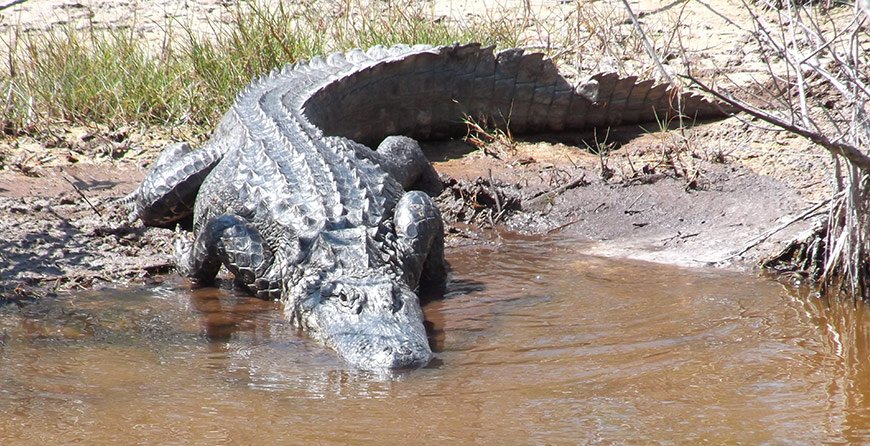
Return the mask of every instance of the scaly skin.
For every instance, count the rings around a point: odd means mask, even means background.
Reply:
[[[414,139],[433,139],[465,134],[464,118],[470,116],[516,133],[578,129],[663,119],[673,115],[677,98],[685,114],[694,117],[722,116],[722,109],[705,99],[613,74],[597,74],[576,86],[559,75],[554,65],[542,56],[511,49],[498,54],[477,44],[433,48],[424,46],[375,47],[366,52],[357,50],[287,66],[255,81],[242,92],[209,141],[196,151],[185,145],[172,145],[159,157],[148,177],[130,197],[135,203],[135,215],[148,225],[170,227],[192,220],[193,241],[181,234],[175,239],[179,271],[199,283],[210,284],[222,265],[259,297],[281,299],[292,321],[358,367],[372,369],[414,368],[432,360],[416,290],[423,283],[443,286],[447,272],[443,256],[443,222],[430,197],[442,190],[436,174]],[[373,152],[365,144],[379,146]]]

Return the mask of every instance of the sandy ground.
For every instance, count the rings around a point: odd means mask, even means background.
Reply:
[[[449,187],[439,201],[448,220],[450,244],[497,243],[499,230],[546,233],[589,241],[588,253],[698,266],[711,265],[747,268],[810,226],[813,221],[802,219],[755,245],[759,237],[828,197],[829,157],[796,137],[738,118],[694,126],[684,132],[662,132],[655,128],[614,130],[607,141],[618,143],[618,150],[603,158],[582,149],[602,136],[590,134],[545,135],[506,146],[494,145],[485,151],[457,142],[428,144],[427,150]],[[109,130],[59,127],[51,138],[22,136],[0,141],[5,168],[0,174],[0,293],[15,295],[43,294],[55,290],[159,277],[172,269],[168,245],[172,232],[126,222],[126,210],[113,202],[133,190],[164,143],[187,137],[166,129],[133,129]],[[705,2],[630,2],[655,42],[674,37],[665,33],[679,21],[680,37],[698,71],[714,77],[723,69],[736,84],[748,85],[765,71],[753,55],[751,44],[731,24],[745,21],[734,1],[720,0]],[[149,40],[160,41],[166,20],[220,21],[236,3],[218,0],[133,2],[29,0],[0,12],[0,36],[14,31],[40,32],[57,23],[75,26],[132,27]],[[532,1],[530,13],[547,17],[552,27],[539,25],[528,30],[530,46],[547,46],[548,36],[563,32],[558,16],[582,13],[576,2]],[[524,14],[523,1],[439,1],[432,3],[433,15],[455,17],[494,12]],[[633,63],[620,51],[604,55],[562,54],[560,61],[567,71],[582,69],[630,69]],[[630,24],[623,16],[613,15],[614,33],[630,34]],[[589,7],[616,7],[619,2],[599,1]],[[672,60],[670,68],[679,72],[684,61]]]

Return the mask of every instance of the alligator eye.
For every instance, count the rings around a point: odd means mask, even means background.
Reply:
[[[342,305],[350,308],[354,307],[356,302],[358,299],[358,295],[355,290],[349,289],[339,289],[335,295],[340,303]]]
[[[353,289],[344,289],[341,293],[336,296],[342,306],[349,309],[357,314],[361,314],[366,300],[364,295],[357,290]]]

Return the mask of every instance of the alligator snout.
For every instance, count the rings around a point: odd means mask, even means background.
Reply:
[[[419,334],[412,332],[405,335],[385,336],[372,333],[345,333],[332,337],[328,342],[344,359],[360,368],[372,370],[388,370],[413,369],[425,366],[432,360],[433,354],[425,337],[425,332]]]
[[[384,368],[393,369],[412,369],[422,367],[428,364],[432,358],[432,353],[428,345],[424,346],[408,343],[404,343],[396,346],[384,346],[382,351]]]

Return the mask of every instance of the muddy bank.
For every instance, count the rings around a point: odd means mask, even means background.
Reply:
[[[623,257],[687,265],[712,265],[748,268],[811,223],[803,219],[743,253],[756,237],[812,205],[794,187],[770,176],[758,174],[738,161],[662,146],[657,135],[637,133],[637,129],[615,130],[609,152],[598,155],[585,149],[591,134],[544,135],[536,140],[496,141],[481,149],[460,141],[427,144],[426,149],[447,187],[438,201],[447,222],[448,247],[476,243],[499,243],[499,232],[512,231],[530,234],[553,234],[588,241],[588,254]],[[127,209],[115,202],[133,190],[146,172],[147,160],[158,152],[152,149],[102,161],[0,171],[0,228],[4,235],[0,248],[0,290],[8,297],[50,293],[55,290],[156,279],[172,270],[171,241],[173,231],[143,227],[127,221]]]
[[[638,259],[689,266],[715,266],[745,269],[754,268],[759,260],[778,250],[798,234],[812,226],[814,215],[794,220],[824,196],[823,188],[794,187],[806,179],[799,175],[780,174],[788,181],[755,172],[752,165],[717,153],[679,149],[661,144],[660,135],[648,134],[637,135],[634,128],[614,129],[611,137],[616,143],[607,154],[597,155],[576,146],[588,147],[595,135],[544,135],[544,142],[521,143],[501,153],[486,154],[482,149],[451,160],[436,161],[436,169],[454,179],[452,193],[441,196],[442,211],[450,221],[471,223],[477,227],[500,227],[525,233],[552,234],[588,241],[587,254]],[[709,130],[710,137],[695,139],[699,147],[710,146],[725,122],[699,125],[693,130],[702,133]],[[453,225],[448,231],[475,240],[466,228]],[[801,168],[781,159],[781,172]],[[553,143],[554,138],[560,138],[565,143]]]
[[[113,202],[133,190],[142,173],[138,168],[105,165],[82,165],[41,169],[38,176],[27,176],[19,172],[0,172],[0,230],[4,235],[0,243],[0,291],[7,297],[45,294],[55,290],[89,287],[102,283],[118,283],[133,279],[140,279],[171,271],[168,242],[170,234],[128,223],[123,209]]]

